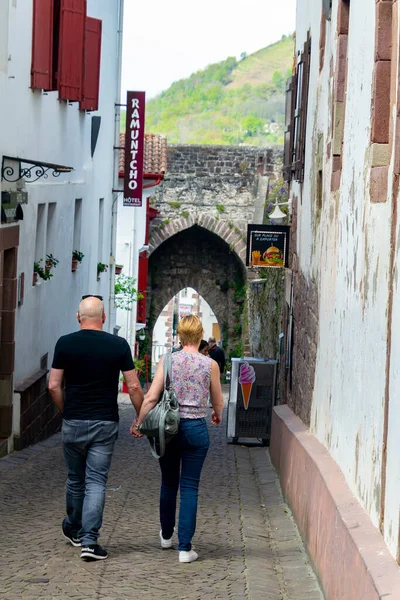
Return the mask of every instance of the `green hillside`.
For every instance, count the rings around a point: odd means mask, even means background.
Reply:
[[[220,144],[242,144],[261,145],[283,143],[284,107],[284,97],[286,78],[290,76],[293,59],[294,45],[292,36],[288,37],[284,36],[281,41],[248,56],[243,54],[240,60],[231,57],[219,63],[210,65],[206,68],[172,84],[168,89],[146,103],[146,132],[167,135],[169,143]]]

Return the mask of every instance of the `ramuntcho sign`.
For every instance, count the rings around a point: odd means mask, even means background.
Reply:
[[[126,129],[125,148],[125,166],[124,197],[123,206],[142,207],[143,164],[144,152],[145,105],[145,92],[136,92],[128,91],[127,96]]]

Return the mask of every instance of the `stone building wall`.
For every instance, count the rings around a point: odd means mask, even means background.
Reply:
[[[183,145],[168,147],[168,170],[161,186],[155,191],[154,202],[160,212],[160,217],[154,221],[153,226],[157,227],[164,220],[186,217],[193,211],[205,211],[211,216],[234,221],[242,228],[252,221],[263,180],[277,177],[282,161],[282,149],[278,147],[267,148],[245,147]]]

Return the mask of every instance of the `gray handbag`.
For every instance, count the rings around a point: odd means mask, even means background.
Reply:
[[[140,432],[148,437],[151,448],[152,455],[158,459],[164,455],[166,444],[177,434],[180,420],[180,408],[174,392],[171,388],[172,374],[172,361],[171,352],[165,355],[163,362],[164,376],[164,388],[157,404],[146,416],[139,428]]]

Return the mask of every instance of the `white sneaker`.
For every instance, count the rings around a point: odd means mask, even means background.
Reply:
[[[167,549],[172,547],[172,537],[168,540],[164,539],[162,536],[162,529],[159,534],[161,543],[161,548],[166,549]]]
[[[179,554],[179,562],[184,563],[189,563],[194,561],[198,559],[198,554],[193,550],[189,550],[191,551],[180,551]]]

